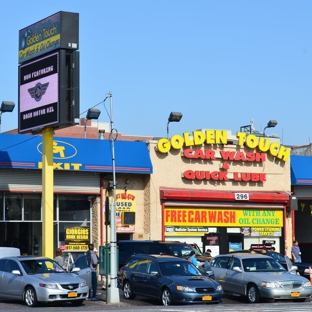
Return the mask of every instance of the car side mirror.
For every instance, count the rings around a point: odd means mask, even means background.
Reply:
[[[159,276],[159,272],[157,271],[151,271],[150,274],[154,276]]]
[[[76,267],[71,270],[72,273],[79,272],[80,270],[80,268],[78,267]]]
[[[11,274],[12,273],[14,275],[22,276],[20,275],[22,275],[20,271],[21,270],[12,270]]]
[[[239,267],[238,266],[234,266],[232,270],[237,272],[242,273],[242,269]]]

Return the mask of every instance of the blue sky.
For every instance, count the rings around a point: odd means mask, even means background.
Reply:
[[[253,119],[255,129],[261,132],[271,118],[277,120],[279,124],[273,129],[267,129],[266,133],[280,136],[284,145],[301,145],[310,144],[312,137],[312,63],[312,48],[311,25],[312,1],[277,0],[273,1],[215,0],[156,0],[92,1],[75,0],[38,2],[33,0],[25,1],[6,1],[0,11],[1,43],[0,100],[14,101],[16,105],[14,112],[2,114],[2,132],[18,127],[18,35],[20,30],[59,11],[79,12],[80,90],[80,107],[81,117],[85,117],[87,109],[101,102],[110,90],[113,95],[114,127],[122,134],[166,137],[168,116],[172,110],[182,112],[183,116],[181,122],[169,124],[170,135],[202,129],[227,129],[234,133]],[[104,107],[101,103],[98,107],[102,112],[99,120],[105,122],[110,121]]]

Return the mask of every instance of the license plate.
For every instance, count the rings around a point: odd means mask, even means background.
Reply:
[[[202,299],[203,301],[207,301],[212,300],[212,296],[203,296]]]
[[[68,295],[68,297],[77,297],[77,292],[69,292]]]
[[[291,297],[300,297],[300,292],[292,292],[291,295]]]

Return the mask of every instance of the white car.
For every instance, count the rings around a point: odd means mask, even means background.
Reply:
[[[75,306],[80,305],[88,298],[89,288],[86,281],[74,274],[67,272],[53,260],[45,257],[22,256],[16,257],[5,257],[0,259],[0,298],[6,299],[23,301],[27,306],[32,307],[36,306],[40,302],[70,302]]]
[[[211,262],[211,267],[214,272],[215,278],[222,286],[223,290],[226,292],[246,296],[249,303],[254,303],[259,302],[261,298],[272,299],[278,299],[298,301],[304,301],[312,296],[312,288],[309,280],[301,276],[293,274],[285,269],[281,264],[271,257],[262,255],[241,253],[218,255]],[[292,271],[297,269],[295,266],[289,269]]]

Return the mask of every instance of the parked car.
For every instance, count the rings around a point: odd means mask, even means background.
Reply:
[[[74,273],[86,281],[90,291],[92,288],[92,278],[91,269],[89,265],[88,266],[87,258],[86,254],[79,256],[74,262],[71,267],[70,271]]]
[[[119,268],[123,266],[127,261],[131,255],[138,254],[158,254],[171,255],[186,259],[189,259],[191,251],[195,251],[196,258],[200,263],[203,267],[205,260],[211,261],[211,257],[205,256],[198,250],[194,248],[189,244],[177,241],[163,241],[141,240],[121,240],[117,242],[119,253]]]
[[[253,303],[259,302],[262,298],[271,299],[290,299],[296,301],[304,301],[312,295],[312,289],[309,280],[301,276],[292,274],[285,269],[278,261],[269,256],[244,253],[232,254],[234,253],[216,256],[211,262],[211,267],[214,272],[216,280],[221,284],[225,292],[242,295],[247,297],[248,302]],[[296,270],[296,267],[292,267],[291,270]]]
[[[123,290],[125,299],[134,299],[136,295],[148,297],[161,300],[162,304],[166,306],[176,303],[182,304],[201,303],[218,303],[223,301],[223,290],[219,283],[201,274],[199,270],[189,261],[172,256],[160,255],[141,255],[132,255],[125,266],[121,268],[118,274],[118,287]]]
[[[80,305],[88,296],[89,288],[86,281],[75,275],[67,272],[53,260],[45,257],[22,256],[16,257],[5,257],[0,259],[0,298],[23,301],[28,307],[35,307],[38,303],[53,302],[70,302],[76,306]]]

